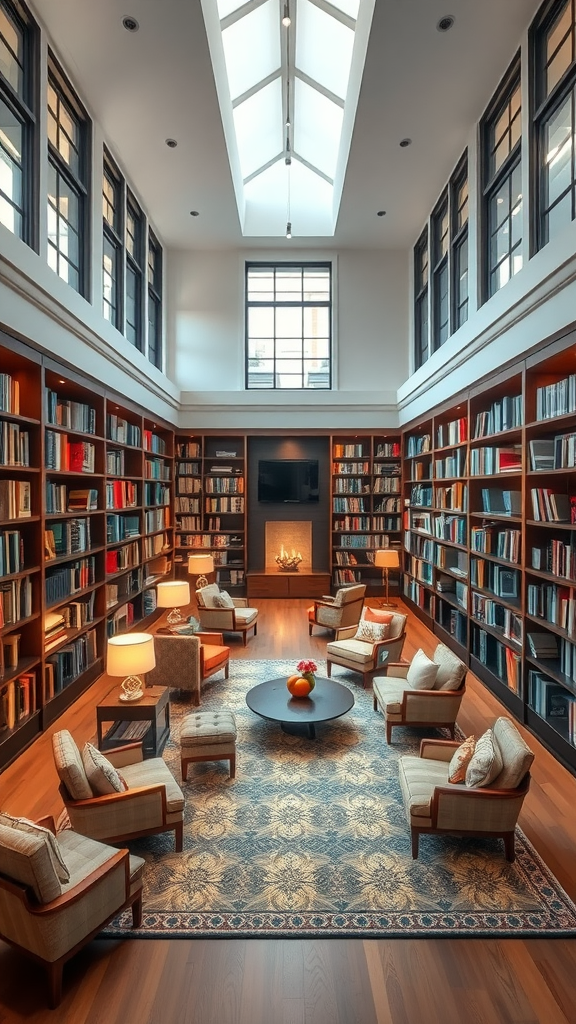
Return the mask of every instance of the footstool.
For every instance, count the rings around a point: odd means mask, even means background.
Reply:
[[[188,764],[194,762],[217,760],[228,760],[230,764],[230,778],[235,778],[236,744],[237,729],[234,714],[228,711],[204,712],[191,712],[183,721],[180,736],[182,781],[186,781]]]

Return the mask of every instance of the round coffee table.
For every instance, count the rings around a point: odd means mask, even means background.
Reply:
[[[315,724],[338,718],[350,711],[354,704],[354,694],[346,687],[330,679],[316,677],[316,684],[310,696],[305,698],[291,697],[286,685],[286,677],[265,681],[252,688],[246,695],[247,706],[260,717],[280,723],[282,729],[287,732],[294,731],[300,726],[307,726],[308,738],[315,739]]]

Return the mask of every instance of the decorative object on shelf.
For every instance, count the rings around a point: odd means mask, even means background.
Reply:
[[[182,620],[182,622],[174,627],[170,630],[174,635],[181,636],[193,635],[200,630],[200,621],[194,616],[189,616],[187,620]]]
[[[121,685],[122,693],[119,698],[124,701],[138,701],[144,696],[144,683],[137,673],[145,673],[152,670],[156,665],[153,634],[144,633],[132,633],[109,638],[107,646],[107,673],[112,676],[125,676]]]
[[[214,557],[210,554],[200,554],[196,555],[190,555],[188,559],[188,573],[197,576],[196,589],[200,589],[208,585],[207,575],[214,571]]]
[[[308,697],[314,688],[316,683],[315,675],[314,674],[317,670],[317,666],[313,660],[301,660],[297,666],[297,672],[288,677],[287,682],[287,687],[292,696],[298,698],[304,698]]]
[[[291,553],[284,549],[283,544],[280,553],[274,557],[278,566],[281,571],[292,572],[298,571],[298,567],[302,560],[302,555],[293,548]]]
[[[378,550],[375,552],[374,565],[383,570],[383,580],[385,584],[385,599],[381,604],[382,607],[397,607],[397,603],[389,600],[389,569],[398,569],[400,564],[398,550],[391,548]]]
[[[172,580],[158,583],[157,588],[157,607],[162,608],[168,608],[173,609],[168,613],[167,620],[168,626],[172,627],[185,624],[185,620],[180,611],[180,606],[187,605],[190,603],[190,586],[188,581],[182,581]]]

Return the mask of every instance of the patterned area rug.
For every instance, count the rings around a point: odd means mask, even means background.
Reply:
[[[187,784],[184,853],[174,854],[173,833],[131,843],[131,850],[146,858],[143,926],[132,932],[129,913],[121,916],[104,933],[128,937],[259,936],[300,937],[316,935],[374,937],[576,935],[576,908],[519,829],[514,865],[505,861],[501,841],[422,836],[418,861],[411,858],[410,835],[401,801],[397,764],[399,754],[418,751],[422,730],[397,730],[393,747],[386,746],[382,717],[373,712],[371,691],[364,691],[353,676],[340,670],[336,678],[353,689],[356,704],[346,717],[318,726],[315,740],[284,733],[278,725],[261,719],[246,708],[245,695],[254,684],[294,672],[294,662],[233,661],[229,680],[206,685],[201,710],[226,708],[235,712],[238,728],[236,780],[229,780],[227,762],[190,764]],[[190,703],[176,696],[171,703],[171,738],[163,755],[180,780],[178,737],[183,717],[192,710]]]

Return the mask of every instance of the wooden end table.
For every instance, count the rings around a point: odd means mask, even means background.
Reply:
[[[103,751],[142,739],[144,758],[160,757],[170,733],[169,687],[154,686],[145,688],[143,699],[133,702],[127,702],[120,699],[121,688],[117,687],[96,707],[97,725],[97,748]],[[130,723],[149,723],[146,731],[142,734],[143,730],[131,729]],[[103,723],[112,723],[110,728],[104,733]]]

